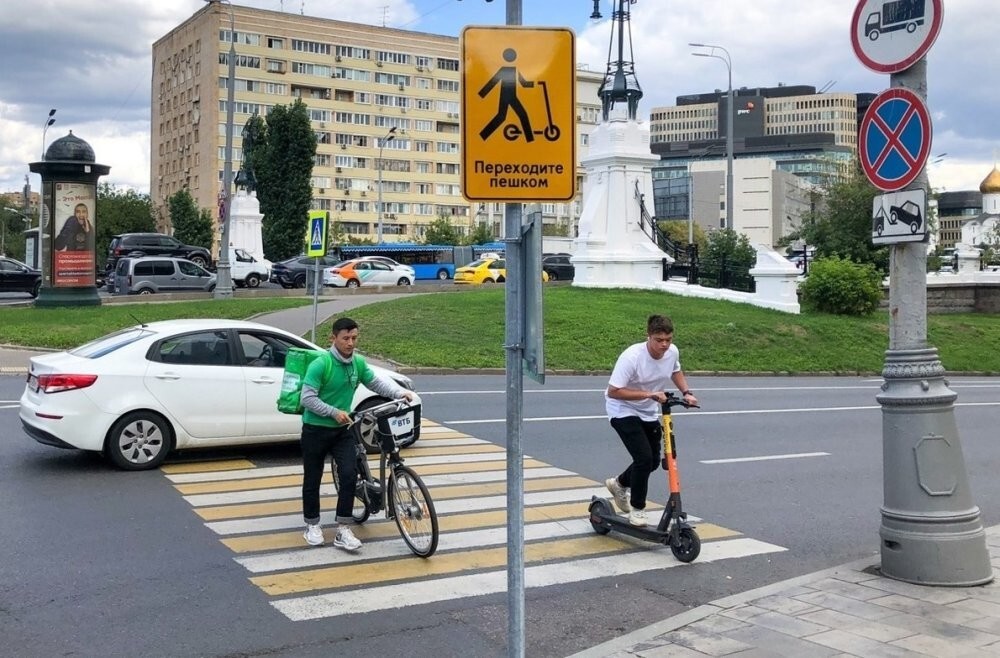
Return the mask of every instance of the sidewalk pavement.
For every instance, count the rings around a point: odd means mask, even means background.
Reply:
[[[745,658],[771,656],[803,657],[856,656],[865,658],[907,656],[966,657],[1000,655],[1000,582],[977,587],[931,587],[910,584],[880,576],[878,555],[848,564],[810,574],[714,601],[579,653],[569,658],[623,658],[633,656],[645,658],[724,656]],[[995,575],[1000,567],[1000,525],[986,529],[988,547]]]

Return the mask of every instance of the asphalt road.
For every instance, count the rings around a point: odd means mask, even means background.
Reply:
[[[506,652],[506,596],[500,593],[452,598],[440,593],[438,602],[294,622],[274,608],[268,596],[162,472],[124,473],[113,470],[98,457],[39,445],[22,435],[16,416],[22,378],[0,376],[0,610],[0,637],[12,655],[151,656],[313,656],[374,654],[503,656]],[[783,550],[669,568],[528,588],[526,616],[528,656],[564,656],[719,597],[877,553],[881,480],[881,416],[875,397],[880,381],[860,378],[690,378],[703,408],[675,412],[685,508],[703,520]],[[604,377],[549,377],[545,387],[526,380],[523,445],[526,456],[599,482],[626,465],[625,453],[603,415]],[[1000,465],[1000,448],[994,440],[1000,378],[960,378],[951,383],[960,396],[955,411],[972,488],[985,525],[1000,523],[1000,485],[994,475]],[[503,376],[415,376],[426,418],[490,443],[505,445]],[[298,464],[295,448],[287,446],[179,455],[173,462],[247,458],[260,470]],[[381,591],[377,584],[363,584],[337,594],[346,600]],[[661,471],[652,475],[651,501],[667,496]],[[485,580],[487,569],[469,559],[464,567]],[[642,558],[633,550],[617,558],[622,564]],[[443,551],[424,564],[443,564],[449,555]],[[391,567],[387,562],[375,562],[371,576]]]

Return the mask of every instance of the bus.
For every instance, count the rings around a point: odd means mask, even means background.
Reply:
[[[471,262],[481,253],[503,251],[503,243],[493,243],[489,245],[460,246],[448,245],[431,245],[408,243],[385,243],[377,245],[341,245],[336,249],[339,256],[345,260],[358,257],[379,255],[391,258],[400,263],[414,267],[415,279],[422,280],[436,279],[441,280],[453,279],[456,268]]]

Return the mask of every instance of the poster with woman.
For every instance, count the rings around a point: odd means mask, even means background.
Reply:
[[[81,183],[55,182],[52,244],[52,285],[57,287],[95,286],[95,238],[94,223],[96,196],[96,189],[93,184]]]

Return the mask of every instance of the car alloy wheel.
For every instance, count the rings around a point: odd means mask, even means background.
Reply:
[[[172,431],[166,420],[161,416],[149,411],[135,411],[122,416],[109,431],[105,448],[106,454],[116,466],[124,470],[146,470],[156,468],[164,461],[172,446]]]

